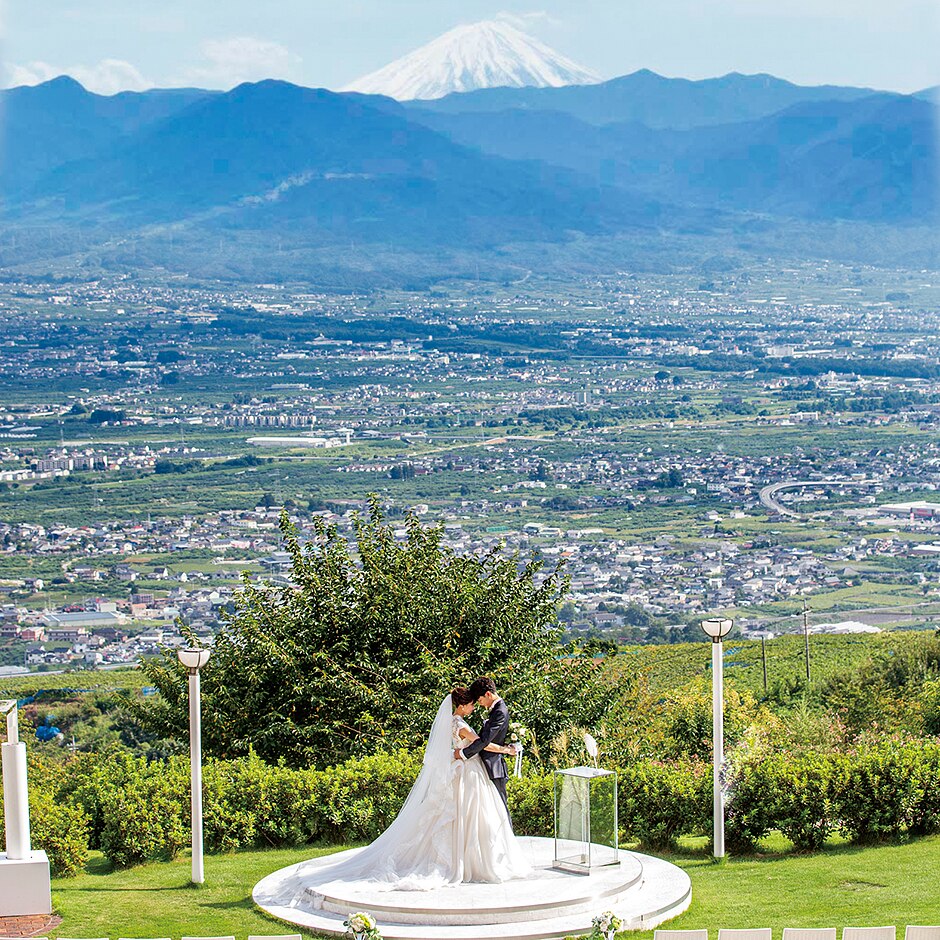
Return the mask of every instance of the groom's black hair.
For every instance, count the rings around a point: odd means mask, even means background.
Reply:
[[[475,701],[481,697],[488,693],[496,694],[497,691],[495,683],[491,678],[486,677],[482,677],[475,680],[470,687],[470,693]]]

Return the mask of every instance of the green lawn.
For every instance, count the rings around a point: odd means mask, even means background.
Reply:
[[[930,837],[903,844],[864,848],[841,846],[813,855],[768,852],[715,865],[694,845],[669,858],[689,872],[694,887],[691,909],[667,925],[671,928],[708,928],[715,938],[718,927],[772,927],[777,939],[784,926],[838,926],[855,926],[898,925],[901,939],[905,924],[940,924],[940,893],[937,889],[937,872],[940,868],[940,837]],[[57,879],[53,884],[54,905],[64,922],[52,936],[150,937],[213,936],[232,934],[242,940],[250,933],[277,934],[284,926],[256,910],[251,902],[251,888],[262,877],[279,868],[331,850],[303,849],[246,852],[206,858],[206,884],[200,888],[189,887],[189,857],[109,874],[100,857],[93,858],[87,872],[74,879]],[[639,940],[652,936],[647,932],[635,935]]]

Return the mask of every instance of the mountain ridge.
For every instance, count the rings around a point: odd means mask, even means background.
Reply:
[[[534,88],[494,88],[450,95],[434,101],[408,102],[407,107],[450,113],[503,111],[509,109],[562,111],[591,124],[603,124],[634,120],[653,128],[682,128],[750,119],[778,111],[798,101],[813,100],[853,100],[876,92],[872,89],[843,86],[801,86],[765,73],[750,75],[734,72],[712,78],[697,80],[665,77],[648,69],[642,69],[593,85],[570,86],[556,89]]]
[[[16,133],[5,138],[5,223],[17,236],[0,246],[0,262],[76,252],[131,266],[143,250],[154,265],[186,266],[201,259],[224,259],[224,271],[289,270],[300,261],[331,272],[377,266],[399,272],[426,263],[440,272],[442,257],[459,257],[462,271],[478,256],[505,270],[509,258],[526,256],[526,263],[623,264],[623,251],[653,252],[665,240],[728,238],[752,245],[756,232],[773,230],[776,251],[797,231],[812,251],[807,224],[876,223],[895,245],[911,238],[910,257],[926,258],[921,231],[937,219],[937,110],[927,98],[849,89],[840,101],[820,97],[817,89],[779,111],[765,109],[805,90],[777,80],[738,77],[701,86],[646,74],[640,78],[656,88],[665,82],[676,106],[664,112],[676,127],[650,127],[636,120],[593,124],[570,112],[570,87],[547,90],[541,100],[561,107],[491,111],[424,108],[383,97],[305,88],[280,81],[246,83],[228,92],[156,90],[110,97],[92,95],[68,79],[0,92],[0,103]],[[709,124],[716,114],[738,114],[748,89],[757,91],[744,110],[756,117]],[[603,100],[611,91],[598,84],[577,91]]]

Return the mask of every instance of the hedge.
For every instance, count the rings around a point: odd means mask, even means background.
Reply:
[[[940,743],[933,740],[914,743],[890,742],[848,753],[777,754],[745,761],[733,769],[727,812],[727,842],[730,851],[747,851],[772,830],[779,830],[800,850],[817,850],[835,832],[859,842],[940,831]],[[297,770],[267,764],[255,756],[231,761],[207,760],[204,769],[204,829],[206,849],[213,853],[254,847],[306,845],[317,841],[351,843],[373,840],[394,819],[421,767],[420,755],[399,750],[350,761],[325,770]],[[31,771],[31,803],[34,846],[47,850],[55,874],[72,874],[83,866],[89,849],[99,849],[117,867],[176,855],[188,842],[190,829],[189,764],[182,756],[150,763],[117,750],[100,754],[79,754],[59,764],[34,764]],[[619,819],[621,838],[654,849],[669,847],[682,835],[711,833],[711,767],[700,760],[636,761],[619,769]],[[519,835],[551,836],[553,829],[553,774],[528,768],[525,777],[509,781],[508,795],[515,828]]]

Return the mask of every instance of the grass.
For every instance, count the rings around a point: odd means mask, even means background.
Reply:
[[[837,846],[809,856],[785,851],[783,840],[770,840],[761,854],[729,859],[726,865],[712,865],[700,840],[690,840],[668,859],[689,872],[694,887],[691,909],[668,924],[669,928],[708,928],[714,937],[718,928],[772,927],[778,939],[784,926],[857,926],[898,925],[940,923],[940,894],[936,886],[936,873],[940,868],[940,840],[940,836],[875,847]],[[302,848],[208,856],[206,863],[206,884],[198,888],[189,886],[189,857],[111,873],[100,856],[93,857],[86,872],[73,879],[56,879],[53,884],[53,903],[64,922],[51,936],[163,937],[234,935],[241,940],[250,933],[277,934],[284,926],[256,909],[251,900],[252,886],[271,871],[335,849]],[[629,935],[644,940],[652,931]]]

